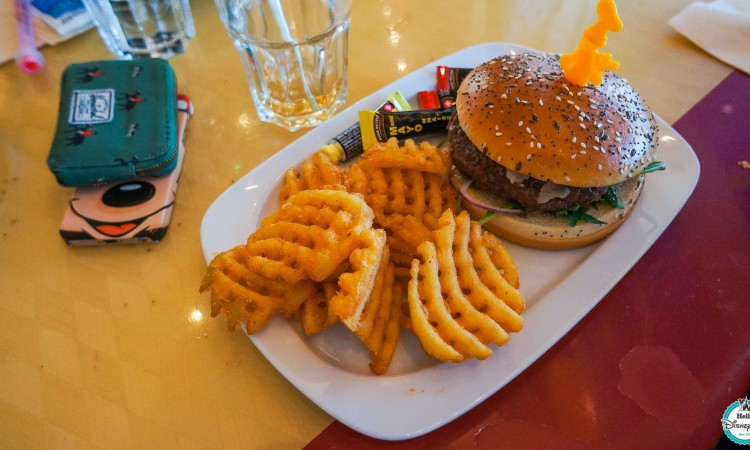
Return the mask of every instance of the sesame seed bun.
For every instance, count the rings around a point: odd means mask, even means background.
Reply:
[[[499,57],[478,66],[462,81],[456,100],[456,111],[461,128],[476,147],[503,167],[536,179],[574,187],[593,187],[615,185],[639,174],[655,157],[657,127],[653,113],[627,81],[612,72],[604,72],[602,85],[581,87],[568,82],[562,75],[558,55],[529,53]]]

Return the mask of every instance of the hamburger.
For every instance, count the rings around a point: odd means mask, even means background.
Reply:
[[[476,67],[462,82],[456,96],[456,107],[448,126],[448,136],[453,165],[450,182],[462,193],[463,205],[475,219],[484,218],[484,228],[505,239],[526,246],[549,249],[560,249],[584,246],[600,240],[614,232],[630,214],[644,187],[644,174],[660,164],[655,162],[658,129],[652,112],[636,91],[626,80],[611,72],[604,72],[601,85],[578,86],[564,79],[558,54],[523,53],[499,57]]]

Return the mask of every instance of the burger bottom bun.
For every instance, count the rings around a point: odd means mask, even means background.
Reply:
[[[532,211],[522,215],[512,215],[498,214],[482,226],[502,239],[524,246],[543,249],[567,249],[585,246],[599,241],[613,233],[626,220],[640,196],[644,182],[644,176],[640,175],[613,186],[620,202],[624,205],[623,209],[616,208],[600,203],[589,208],[586,213],[606,224],[595,224],[579,220],[575,226],[570,226],[567,218],[540,211]],[[478,220],[484,216],[487,211],[463,201],[461,206],[467,210],[474,219]]]

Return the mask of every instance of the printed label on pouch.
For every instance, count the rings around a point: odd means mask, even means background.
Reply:
[[[113,120],[114,106],[114,89],[97,89],[95,90],[74,90],[72,94],[71,110],[69,120],[69,124],[92,124],[109,122]]]

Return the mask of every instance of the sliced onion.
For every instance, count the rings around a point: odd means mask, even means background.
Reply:
[[[504,208],[497,205],[503,200],[490,194],[477,189],[472,189],[473,180],[467,178],[461,185],[459,191],[464,201],[475,206],[490,212],[501,214],[518,215],[522,214],[525,211],[515,208]]]

